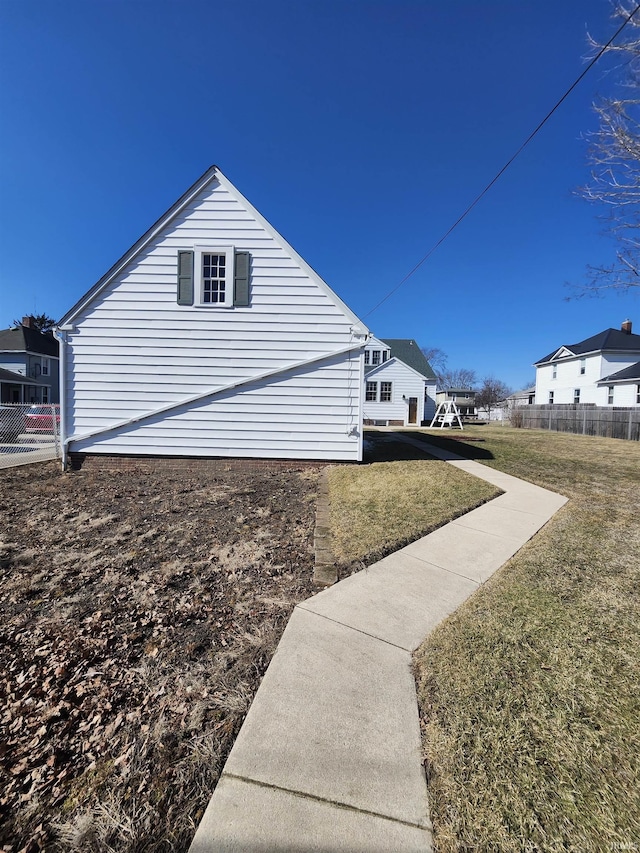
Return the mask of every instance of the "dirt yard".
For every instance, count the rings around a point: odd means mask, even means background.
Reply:
[[[254,693],[295,603],[311,594],[313,527],[318,471],[314,469],[241,472],[161,470],[100,471],[89,467],[63,476],[54,462],[6,470],[0,478],[0,843],[3,851],[186,851]]]

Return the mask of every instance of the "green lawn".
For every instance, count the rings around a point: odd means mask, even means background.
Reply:
[[[602,851],[640,848],[640,443],[497,427],[466,428],[463,436],[485,439],[471,444],[452,442],[454,451],[568,496],[570,501],[555,518],[476,594],[432,634],[415,655],[415,663],[431,806],[437,853],[469,851]],[[440,433],[435,441],[447,443]]]

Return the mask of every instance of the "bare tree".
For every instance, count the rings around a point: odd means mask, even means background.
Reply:
[[[574,286],[574,296],[597,296],[611,290],[623,293],[640,285],[640,12],[636,12],[629,20],[619,41],[607,47],[607,53],[615,55],[618,61],[612,72],[615,76],[615,95],[600,99],[593,105],[599,121],[598,130],[586,136],[589,142],[588,157],[591,168],[591,181],[576,191],[579,195],[603,209],[607,231],[616,243],[616,259],[609,264],[588,267],[587,280],[583,285]],[[628,19],[637,5],[626,0],[617,0],[613,16],[621,21]],[[589,36],[589,46],[595,53],[603,47]]]
[[[449,389],[453,388],[464,389],[471,389],[477,384],[477,379],[475,371],[471,369],[462,368],[460,369],[446,369],[440,372],[436,371],[437,381],[439,387],[443,389]]]
[[[482,380],[482,385],[476,395],[476,407],[479,409],[486,409],[489,419],[491,414],[491,410],[495,408],[497,404],[505,400],[511,393],[510,388],[503,382],[493,377],[487,377]]]
[[[436,374],[440,371],[445,369],[448,357],[444,351],[439,348],[423,346],[420,349]]]

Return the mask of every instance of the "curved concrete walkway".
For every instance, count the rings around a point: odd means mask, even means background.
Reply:
[[[426,636],[529,540],[565,502],[567,498],[429,445],[428,453],[502,488],[504,494],[297,606],[255,697],[191,847],[190,853],[245,851],[256,853],[418,853],[432,850],[426,783],[423,769],[415,687],[410,657]],[[424,443],[406,436],[408,442],[427,452]]]

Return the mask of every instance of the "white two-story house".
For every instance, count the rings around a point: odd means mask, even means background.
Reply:
[[[590,404],[600,406],[617,406],[624,407],[640,405],[640,335],[632,333],[632,322],[626,319],[618,329],[609,328],[583,341],[573,344],[564,344],[535,363],[536,372],[535,404]]]

